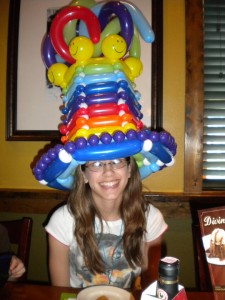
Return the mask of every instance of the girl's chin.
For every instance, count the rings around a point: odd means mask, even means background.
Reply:
[[[116,201],[120,199],[121,199],[122,195],[121,193],[116,193],[116,192],[112,190],[108,191],[110,190],[106,191],[102,191],[104,192],[98,194],[97,197],[102,198],[103,201]]]

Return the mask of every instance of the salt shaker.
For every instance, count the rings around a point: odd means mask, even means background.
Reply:
[[[160,299],[167,300],[171,300],[175,297],[178,292],[179,269],[180,261],[176,258],[168,256],[163,258],[162,258],[159,263],[158,270],[158,279],[156,292],[156,296]]]

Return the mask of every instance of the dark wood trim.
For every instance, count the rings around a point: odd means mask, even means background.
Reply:
[[[27,213],[45,214],[58,205],[63,202],[67,200],[68,193],[64,192],[51,190],[47,191],[39,190],[15,190],[5,189],[0,191],[0,211],[3,212]]]
[[[185,18],[186,26],[186,81],[185,104],[185,146],[184,169],[184,192],[189,193],[197,193],[202,191],[202,148],[203,126],[203,15],[202,0],[186,0],[185,2],[186,20]]]
[[[152,19],[152,26],[155,36],[155,40],[152,45],[152,85],[151,106],[151,111],[152,115],[151,120],[151,129],[161,131],[163,128],[163,0],[152,0],[152,16],[154,16]]]
[[[57,191],[51,190],[20,190],[0,189],[0,212],[12,213],[31,214],[48,214],[51,210],[60,205],[66,201],[68,196],[68,192]],[[225,205],[225,192],[208,192],[206,193],[197,194],[177,193],[144,193],[146,198],[150,198],[153,204],[160,209],[165,217],[172,218],[176,217],[177,218],[190,216],[190,208],[189,203],[193,200],[204,203],[205,199],[216,199],[216,203],[221,203]]]

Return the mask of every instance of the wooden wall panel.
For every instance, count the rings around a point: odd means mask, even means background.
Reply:
[[[17,213],[22,213],[47,214],[54,208],[67,200],[68,193],[59,191],[23,190],[16,190],[0,189],[0,212]],[[170,218],[174,218],[185,217],[190,216],[190,207],[189,202],[194,199],[199,202],[202,198],[202,202],[203,204],[206,198],[216,198],[217,202],[225,204],[225,192],[212,193],[209,192],[205,193],[196,194],[178,193],[144,193],[146,198],[150,198],[153,204],[160,209],[164,216]]]
[[[184,192],[189,193],[197,193],[202,191],[202,147],[203,125],[203,19],[202,0],[186,0],[185,5],[186,13],[186,18],[185,22],[186,26],[186,69],[185,116],[185,151],[184,174]]]

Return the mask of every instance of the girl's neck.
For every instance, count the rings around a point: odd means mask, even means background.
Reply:
[[[100,214],[102,219],[106,221],[113,221],[117,220],[121,218],[120,213],[120,202],[110,201],[105,202],[99,201],[95,201],[95,205],[96,205],[98,210]]]
[[[99,211],[101,215],[101,218],[106,221],[115,221],[121,218],[120,215],[119,211],[118,210],[114,211],[110,210],[100,209]]]
[[[120,219],[120,212],[118,207],[114,205],[108,205],[108,203],[100,206],[98,205],[97,207],[101,216],[102,219],[106,221],[114,221]]]

